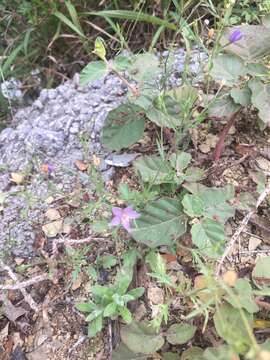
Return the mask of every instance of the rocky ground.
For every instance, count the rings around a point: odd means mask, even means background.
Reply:
[[[100,164],[100,170],[102,174],[100,181],[108,181],[111,177],[115,169],[103,161],[108,154],[101,146],[99,140],[99,134],[108,112],[125,100],[127,91],[125,86],[115,75],[109,75],[83,87],[79,85],[79,75],[54,89],[43,89],[38,97],[31,106],[19,110],[14,116],[11,127],[4,129],[0,135],[0,249],[4,255],[13,255],[23,257],[27,257],[34,254],[33,245],[44,221],[44,215],[49,207],[51,194],[55,197],[68,193],[79,187],[91,187],[91,178],[80,169],[78,162],[88,161],[94,155],[98,155],[102,160]],[[171,87],[181,84],[181,74],[184,70],[184,66],[186,54],[182,48],[174,53],[175,58],[173,66],[174,71],[169,80]],[[206,57],[204,53],[194,48],[189,59],[189,71],[194,75],[200,76],[202,64]]]

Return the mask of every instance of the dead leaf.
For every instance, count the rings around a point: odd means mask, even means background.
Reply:
[[[203,143],[199,145],[199,149],[202,153],[206,153],[210,152],[211,149],[215,147],[218,141],[219,140],[217,136],[212,134],[208,134],[205,139],[204,143]]]
[[[57,220],[61,218],[61,216],[58,210],[54,209],[55,208],[51,208],[46,211],[45,216],[47,219],[52,221]]]
[[[249,251],[253,251],[257,249],[256,248],[263,242],[261,240],[256,237],[251,236],[249,240],[248,249]]]
[[[88,164],[86,164],[80,160],[76,160],[75,162],[75,166],[81,171],[86,171],[88,168]]]
[[[240,155],[244,156],[245,155],[254,155],[256,154],[256,150],[254,149],[254,145],[246,144],[237,144],[235,147],[235,151]]]
[[[22,173],[18,173],[12,172],[11,175],[11,181],[17,184],[18,185],[23,184],[25,180],[25,175]]]
[[[82,277],[79,275],[81,274],[79,274],[76,279],[72,284],[71,289],[74,291],[78,289],[78,287],[79,289],[82,283]]]
[[[268,351],[263,350],[261,351],[260,351],[256,358],[256,360],[270,360],[270,352]]]
[[[230,270],[226,271],[223,275],[223,280],[227,286],[234,287],[236,282],[238,278],[238,276],[236,272],[232,270]]]
[[[94,154],[92,157],[92,160],[95,167],[98,167],[100,165],[101,161],[101,159]]]
[[[163,304],[164,300],[164,293],[162,289],[158,287],[149,287],[147,293],[149,301],[153,304]]]
[[[194,282],[194,289],[199,291],[197,293],[196,296],[199,298],[204,302],[206,302],[211,299],[212,295],[207,291],[208,283],[206,277],[203,275],[199,275],[195,277]],[[200,291],[198,290],[202,290]]]
[[[175,254],[167,253],[165,254],[161,254],[162,258],[167,262],[165,263],[169,263],[172,262],[177,261],[177,258]]]
[[[19,306],[17,307],[12,304],[6,297],[3,301],[3,308],[2,308],[4,316],[6,316],[10,321],[14,322],[20,317],[26,314],[27,312],[25,309]]]
[[[63,221],[61,220],[57,220],[50,223],[46,224],[42,226],[42,229],[47,237],[55,237],[57,234],[62,232],[63,228]]]

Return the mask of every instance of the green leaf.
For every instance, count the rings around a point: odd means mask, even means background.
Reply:
[[[128,70],[132,65],[132,61],[129,57],[120,55],[118,55],[118,56],[114,58],[113,65],[116,70],[120,72]]]
[[[94,310],[87,316],[85,320],[88,322],[92,322],[95,319],[101,316],[103,312],[103,310],[101,309],[96,309]]]
[[[129,312],[128,308],[123,306],[124,307],[119,307],[118,309],[120,314],[124,321],[128,324],[132,322],[132,315],[130,311]]]
[[[220,345],[220,346],[213,348],[208,348],[204,351],[203,355],[203,359],[208,360],[231,360],[235,359],[236,360],[240,358],[238,356],[229,346],[225,345]]]
[[[174,174],[171,167],[170,167],[169,163],[162,159],[158,156],[153,155],[151,156],[144,156],[137,159],[133,162],[133,164],[136,170],[139,171],[141,177],[144,182],[147,182],[153,185],[156,185],[164,183],[170,183],[174,182],[173,177]]]
[[[185,175],[185,181],[188,182],[194,182],[202,180],[202,179],[204,176],[204,170],[203,170],[199,168],[194,167],[190,167],[186,170]]]
[[[110,111],[106,119],[106,123],[103,128],[102,135],[102,142],[108,149],[117,151],[128,147],[132,145],[142,138],[145,124],[144,113],[143,109],[138,106],[131,104],[123,104],[115,109]]]
[[[85,303],[79,303],[75,304],[76,309],[82,312],[88,312],[88,313],[93,311],[96,307],[96,306],[93,302],[89,301]]]
[[[180,105],[180,107],[185,109],[186,110],[191,109],[198,98],[198,90],[195,88],[189,85],[185,85],[178,87],[168,92],[168,95],[172,96]]]
[[[99,258],[98,262],[104,269],[108,269],[115,266],[117,263],[117,258],[115,256],[111,255],[104,255]]]
[[[149,52],[145,52],[147,53],[138,54],[134,56],[132,60],[133,60],[132,65],[129,70],[129,71],[131,75],[139,84],[146,82],[150,80],[153,81],[154,78],[161,72],[161,68],[159,66],[159,61],[158,57],[154,54]]]
[[[192,239],[193,243],[198,247],[201,252],[209,257],[213,258],[217,258],[221,256],[225,248],[226,236],[224,228],[221,224],[216,221],[209,219],[205,219],[201,221],[192,225],[191,231]]]
[[[81,27],[76,24],[75,22],[75,24],[63,14],[60,12],[56,11],[53,15],[57,17],[60,20],[66,25],[70,28],[82,38],[86,39],[86,37],[82,31]]]
[[[204,204],[202,200],[198,197],[193,195],[187,194],[183,197],[182,203],[184,207],[184,212],[188,215],[192,217],[202,216],[204,212]]]
[[[181,175],[181,173],[182,175],[184,168],[185,170],[191,161],[192,157],[189,153],[183,152],[176,152],[178,153],[174,153],[170,156],[169,160],[173,168],[175,168],[177,172],[177,174]]]
[[[142,213],[140,218],[136,220],[136,228],[133,228],[130,234],[137,242],[142,243],[152,248],[162,245],[172,245],[176,239],[177,239],[186,232],[186,217],[182,212],[179,201],[167,198],[163,198],[148,204]]]
[[[268,68],[262,64],[258,63],[249,63],[251,64],[247,64],[247,72],[248,74],[256,77],[256,76],[261,78],[266,78],[269,72]]]
[[[197,327],[192,325],[186,324],[174,324],[170,326],[171,327],[167,330],[166,337],[168,342],[173,345],[179,344],[183,344],[189,341],[194,335],[197,329]]]
[[[115,278],[114,287],[117,292],[121,295],[124,295],[126,292],[131,282],[133,274],[132,268],[126,267],[128,268],[123,267],[119,269]]]
[[[230,94],[236,104],[240,104],[242,106],[249,106],[251,103],[251,92],[249,88],[247,87],[246,87],[242,89],[235,88],[231,89]]]
[[[250,339],[239,310],[234,308],[228,304],[223,304],[217,308],[214,317],[214,324],[217,332],[220,337],[224,340],[238,353],[242,353],[246,351],[250,346]],[[244,310],[242,310],[247,322],[252,330],[252,325],[253,319],[252,315]],[[237,328],[237,334],[235,331]]]
[[[185,187],[196,196],[200,198],[204,206],[204,210],[203,215],[204,217],[216,220],[222,223],[224,223],[230,218],[234,216],[235,210],[233,206],[229,205],[227,201],[233,200],[234,196],[234,190],[233,186],[229,185],[222,188],[214,188],[216,187],[209,188],[200,184],[186,184],[185,182]]]
[[[166,127],[174,129],[182,125],[183,120],[181,116],[180,117],[181,108],[178,102],[173,99],[172,97],[168,96],[163,97],[159,96],[153,102],[151,107],[147,110],[146,115],[149,120],[153,122],[157,125],[161,127]]]
[[[219,82],[222,81],[226,81],[226,85],[231,86],[235,85],[239,82],[239,77],[246,75],[246,68],[244,62],[240,59],[234,55],[222,54],[213,59],[213,66],[209,74],[213,77],[213,79]]]
[[[108,70],[106,64],[102,61],[92,61],[94,62],[90,62],[81,72],[80,77],[80,84],[82,85],[86,85],[90,82],[94,81],[101,78],[107,74],[108,72]]]
[[[90,338],[95,337],[97,333],[101,331],[102,327],[102,321],[103,319],[102,315],[101,315],[96,318],[90,323],[89,322],[88,329],[88,337]]]
[[[204,350],[198,347],[194,346],[184,351],[181,356],[181,360],[203,360],[203,354]]]
[[[228,294],[226,298],[229,303],[235,308],[243,308],[250,313],[254,313],[259,311],[259,307],[258,306],[255,302],[253,295],[253,291],[251,286],[248,280],[246,279],[238,279],[233,289],[232,288],[233,295]]]
[[[141,354],[136,354],[130,350],[129,349],[125,344],[121,343],[120,344],[112,353],[112,360],[147,360],[147,356],[145,356]]]
[[[266,256],[258,259],[254,268],[252,272],[252,278],[257,287],[261,288],[262,289],[269,288],[270,286],[270,256]]]
[[[239,105],[234,102],[231,96],[227,95],[223,95],[222,97],[219,97],[214,100],[210,105],[209,103],[208,111],[208,115],[212,117],[222,118],[223,117],[228,117],[230,116],[237,111],[240,107]]]
[[[165,360],[179,360],[179,354],[171,352],[167,352],[162,354],[162,359]]]
[[[132,351],[136,353],[150,354],[156,352],[162,347],[164,343],[164,339],[160,333],[156,333],[155,329],[152,328],[148,322],[143,322],[139,323],[134,321],[128,325],[121,328],[120,332],[121,338],[124,344]]]
[[[117,304],[114,302],[110,303],[105,307],[103,314],[103,317],[111,317],[116,315],[117,308]]]
[[[270,29],[262,25],[243,25],[227,29],[221,39],[221,43],[223,46],[226,45],[225,50],[226,51],[236,55],[243,59],[244,61],[249,62],[255,61],[261,59],[261,58],[270,54]],[[240,30],[243,35],[242,39],[234,43],[228,45],[229,34],[236,29]]]
[[[143,287],[139,287],[134,289],[133,289],[128,292],[127,294],[132,296],[135,300],[136,299],[140,297],[144,294],[145,290]]]
[[[264,84],[260,81],[257,79],[253,79],[248,82],[248,85],[251,90],[252,94],[251,99],[252,104],[258,109],[260,119],[264,122],[265,126],[270,124],[270,85],[268,84]]]

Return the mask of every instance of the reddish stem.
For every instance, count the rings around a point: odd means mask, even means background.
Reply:
[[[214,153],[214,162],[218,162],[222,154],[224,147],[225,139],[230,129],[233,125],[236,119],[239,110],[234,113],[233,113],[228,122],[224,128],[221,133],[218,141],[215,148]]]

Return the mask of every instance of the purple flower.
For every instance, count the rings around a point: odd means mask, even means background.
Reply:
[[[235,30],[230,34],[229,39],[230,43],[234,43],[238,41],[243,37],[243,33],[239,30]]]
[[[110,226],[117,226],[121,224],[129,233],[131,231],[130,222],[130,220],[139,218],[140,216],[140,214],[138,212],[134,211],[132,206],[129,206],[123,209],[118,207],[113,207],[112,210],[114,216],[112,220],[109,225]]]

